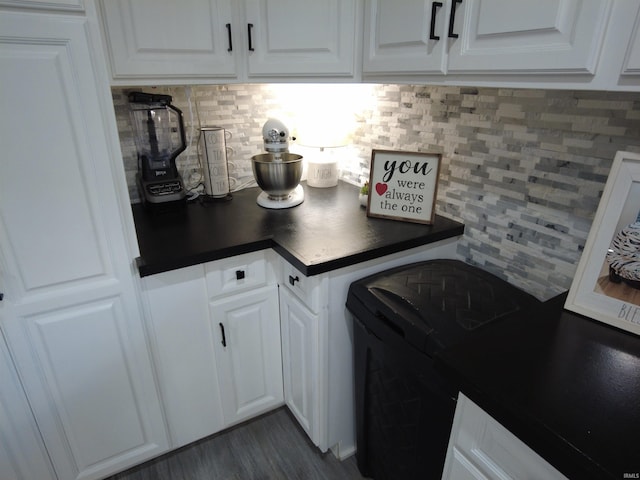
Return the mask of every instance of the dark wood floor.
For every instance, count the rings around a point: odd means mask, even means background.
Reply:
[[[201,480],[298,479],[359,480],[363,479],[357,468],[355,455],[341,462],[330,453],[323,454],[314,446],[285,408],[281,408],[259,418],[195,443],[109,478],[108,480]]]

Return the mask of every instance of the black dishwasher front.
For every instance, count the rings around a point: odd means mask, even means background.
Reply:
[[[482,269],[457,260],[440,259],[421,262],[390,269],[354,282],[350,286],[346,306],[354,317],[354,365],[356,400],[357,462],[361,474],[376,479],[437,479],[441,477],[454,412],[457,393],[435,369],[433,359],[437,352],[473,334],[475,329],[525,308],[540,304],[539,300]]]

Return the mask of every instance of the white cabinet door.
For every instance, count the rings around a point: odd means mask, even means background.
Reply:
[[[280,307],[284,386],[284,401],[314,444],[319,445],[319,401],[318,394],[319,379],[318,366],[319,348],[318,315],[311,313],[286,287],[281,286],[279,291],[280,297]]]
[[[176,448],[217,432],[224,427],[214,349],[215,337],[209,317],[204,269],[202,264],[143,278],[143,288],[147,306],[152,348],[170,435],[172,448]]]
[[[248,38],[248,76],[350,76],[354,74],[356,35],[356,0],[296,0],[245,0],[247,32]]]
[[[448,72],[483,73],[526,73],[530,74],[567,73],[594,74],[612,4],[612,0],[537,0],[533,2],[506,0],[464,0],[453,10],[455,20],[452,25],[452,33],[459,38],[450,38]]]
[[[0,309],[0,321],[49,454],[59,479],[99,478],[159,454],[167,449],[167,441],[132,275],[132,258],[124,232],[128,228],[119,208],[117,182],[125,180],[115,172],[123,167],[118,156],[115,122],[109,119],[110,92],[104,74],[104,59],[91,31],[97,20],[89,17],[0,10],[0,141],[3,151],[0,191],[0,279],[5,294]]]
[[[640,79],[640,9],[637,10],[631,38],[627,47],[621,74],[625,80],[630,78],[635,80],[636,85]]]
[[[460,392],[457,404],[442,477],[446,480],[464,480],[468,479],[487,480],[502,480],[528,478],[532,479],[567,480],[566,477],[468,398]]]
[[[171,439],[171,447],[176,448],[217,432],[233,424],[282,404],[282,372],[277,287],[274,283],[264,286],[274,278],[265,251],[260,251],[149,276],[142,279],[143,290],[147,312],[151,344]],[[224,346],[222,333],[224,328]]]
[[[280,323],[278,307],[278,294],[276,285],[270,285],[246,294],[242,294],[210,303],[210,316],[215,334],[215,350],[225,425],[230,425],[269,410],[283,403],[282,363],[280,337]]]
[[[233,77],[237,76],[235,35],[239,35],[232,21],[231,0],[182,0],[178,2],[170,0],[101,0],[102,22],[114,80],[143,78],[176,79],[207,77]]]
[[[52,480],[56,478],[34,418],[1,332],[0,333],[0,384],[2,388],[0,392],[0,470],[3,480],[21,480],[26,479]]]
[[[447,0],[439,2],[432,0],[396,0],[392,2],[384,0],[373,0],[365,2],[363,73],[433,73],[444,74],[446,58],[443,54],[446,43],[447,33],[445,29],[447,13]]]
[[[80,479],[100,478],[164,452],[168,447],[144,341],[138,320],[128,316],[120,295],[111,295],[71,306],[34,306],[36,311],[27,313],[31,308],[15,308],[13,318],[6,322],[9,340],[16,353],[21,375],[49,453],[59,478]]]
[[[43,9],[59,10],[64,11],[84,11],[84,0],[0,0],[0,6],[16,7],[36,9],[42,10]]]

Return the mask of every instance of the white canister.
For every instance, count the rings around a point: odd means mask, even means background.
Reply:
[[[307,182],[307,186],[323,188],[336,186],[338,181],[338,172],[337,163],[335,160],[315,158],[308,161]]]
[[[221,198],[227,196],[230,191],[227,159],[226,138],[230,138],[230,132],[226,132],[224,128],[220,127],[202,127],[200,135],[200,151],[202,158],[202,163],[205,192],[208,195],[215,198]]]

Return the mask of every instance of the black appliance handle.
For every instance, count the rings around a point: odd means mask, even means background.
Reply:
[[[170,95],[140,92],[141,91],[130,92],[128,96],[129,103],[152,104],[158,103],[164,106],[169,105],[172,100],[172,96]]]
[[[254,25],[251,23],[249,23],[248,26],[248,50],[251,51],[255,51],[255,50],[252,45],[252,29]]]
[[[458,34],[454,33],[454,25],[455,21],[456,9],[457,5],[462,3],[463,0],[453,0],[451,4],[450,17],[448,35],[449,38],[458,38],[459,36]]]
[[[228,46],[229,44],[227,51],[230,52],[233,50],[232,43],[232,39],[231,24],[227,22],[226,27],[228,35]]]
[[[223,347],[227,348],[226,347],[226,338],[225,331],[223,323],[219,323],[220,329],[221,329],[222,339],[221,344],[222,342]]]
[[[435,35],[435,29],[436,17],[438,9],[443,6],[443,2],[433,2],[432,5],[430,25],[430,32],[429,39],[436,40],[440,40],[440,36]]]
[[[181,146],[171,153],[172,157],[174,158],[185,150],[187,145],[186,142],[186,137],[184,128],[183,115],[182,111],[176,107],[170,104],[166,104],[167,108],[171,109],[177,113],[178,120],[179,124],[179,130],[181,141]]]

